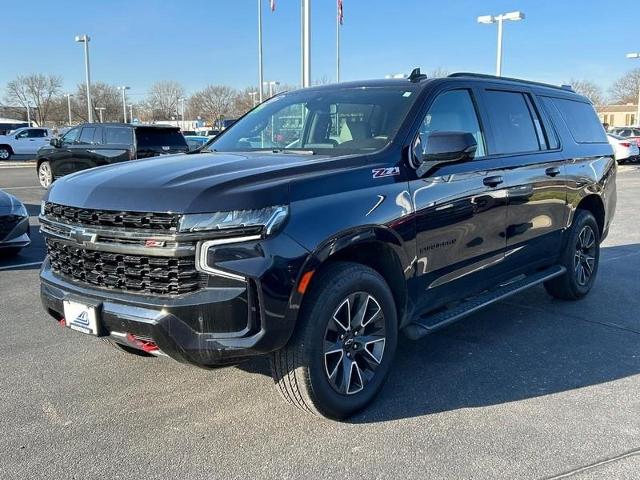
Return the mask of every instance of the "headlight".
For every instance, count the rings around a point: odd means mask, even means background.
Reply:
[[[283,225],[288,215],[288,207],[284,206],[275,206],[252,210],[239,210],[201,214],[187,214],[182,216],[179,227],[179,232],[189,232],[216,231],[233,229],[244,230],[254,230],[268,235],[274,232]]]

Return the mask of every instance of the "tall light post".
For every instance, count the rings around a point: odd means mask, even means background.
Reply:
[[[30,108],[31,108],[29,103],[28,102],[26,106],[27,116],[27,122],[29,127],[31,127],[31,121]]]
[[[248,95],[251,96],[252,100],[252,106],[254,106],[255,108],[256,102],[256,95],[259,93],[256,91],[252,91],[254,92],[248,92]]]
[[[106,107],[96,107],[96,110],[98,110],[100,123],[103,123],[103,111],[106,110]]]
[[[130,123],[133,123],[133,104],[130,104],[128,105],[129,109],[129,115]]]
[[[75,36],[75,41],[80,43],[84,43],[85,64],[86,82],[86,94],[87,98],[88,118],[88,122],[93,122],[93,112],[91,100],[91,90],[90,73],[89,50],[89,45],[90,37],[86,34]]]
[[[640,86],[639,84],[638,101],[636,116],[634,124],[639,125],[640,125]],[[632,53],[629,53],[625,56],[630,59],[636,59],[640,58],[640,53],[636,52]]]
[[[302,88],[311,86],[311,68],[310,64],[311,46],[311,0],[302,0]]]
[[[490,15],[482,16],[477,17],[478,23],[487,24],[491,24],[498,23],[497,59],[496,62],[496,76],[501,76],[502,68],[502,62],[503,24],[505,20],[517,21],[525,19],[524,13],[519,11],[515,11],[494,16]]]
[[[261,104],[263,100],[263,87],[262,89],[263,81],[263,59],[262,36],[262,0],[257,0],[258,8],[258,50],[259,84],[259,98]]]
[[[275,86],[280,85],[280,82],[276,81],[266,81],[262,83],[267,86],[268,86],[269,98],[270,98],[274,95],[275,91]]]
[[[130,87],[128,86],[121,86],[117,88],[122,91],[123,114],[123,119],[124,123],[127,123],[127,119],[126,104],[127,106],[126,99],[126,90],[130,89]]]
[[[71,102],[70,98],[74,95],[72,94],[68,93],[64,95],[67,97],[68,109],[68,113],[69,125],[71,126],[72,121],[71,112]]]
[[[181,116],[182,124],[181,128],[184,128],[185,114],[185,97],[178,98],[181,103]]]

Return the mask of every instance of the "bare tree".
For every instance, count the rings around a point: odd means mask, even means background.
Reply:
[[[569,83],[576,92],[587,97],[595,106],[603,105],[605,102],[605,98],[602,90],[600,86],[593,82],[588,80],[571,79]]]
[[[202,90],[194,94],[189,100],[189,109],[192,115],[201,117],[213,123],[223,117],[228,118],[235,115],[234,108],[238,94],[236,90],[230,87],[226,86],[209,85]]]
[[[59,76],[38,74],[31,74],[24,76],[19,76],[7,84],[5,100],[11,104],[16,104],[22,107],[26,110],[27,106],[33,109],[32,119],[33,117],[39,125],[44,125],[47,120],[49,112],[53,105],[55,97],[60,93],[61,89],[62,81]]]
[[[611,87],[609,91],[611,99],[614,103],[620,104],[635,103],[638,101],[638,94],[640,86],[640,67],[627,73],[616,81]]]
[[[447,77],[450,73],[448,70],[442,67],[439,67],[432,70],[427,74],[428,78],[436,78]]]
[[[154,119],[165,120],[170,119],[178,114],[178,110],[179,98],[184,97],[185,93],[184,87],[179,83],[175,81],[160,81],[152,85],[148,93],[146,104],[149,115]]]
[[[93,117],[96,122],[100,117],[98,108],[106,108],[103,112],[103,121],[123,121],[123,114],[121,93],[115,86],[100,82],[96,82],[91,85],[91,97],[93,110]],[[72,114],[74,118],[84,121],[88,119],[86,92],[86,84],[79,84],[73,98],[72,105]]]

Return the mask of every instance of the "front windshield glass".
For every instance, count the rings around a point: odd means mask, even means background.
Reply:
[[[251,151],[299,152],[338,155],[357,153],[368,153],[382,149],[393,140],[417,95],[415,87],[406,84],[399,86],[343,88],[315,90],[303,90],[280,95],[262,104],[237,122],[219,137],[208,144],[205,150],[222,152]]]

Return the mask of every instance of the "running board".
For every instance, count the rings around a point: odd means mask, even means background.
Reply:
[[[419,318],[405,327],[403,331],[408,338],[416,340],[488,306],[541,283],[564,274],[567,269],[563,266],[557,265],[533,274],[529,275],[522,279],[483,293],[462,302],[453,308],[442,311],[429,316]]]

